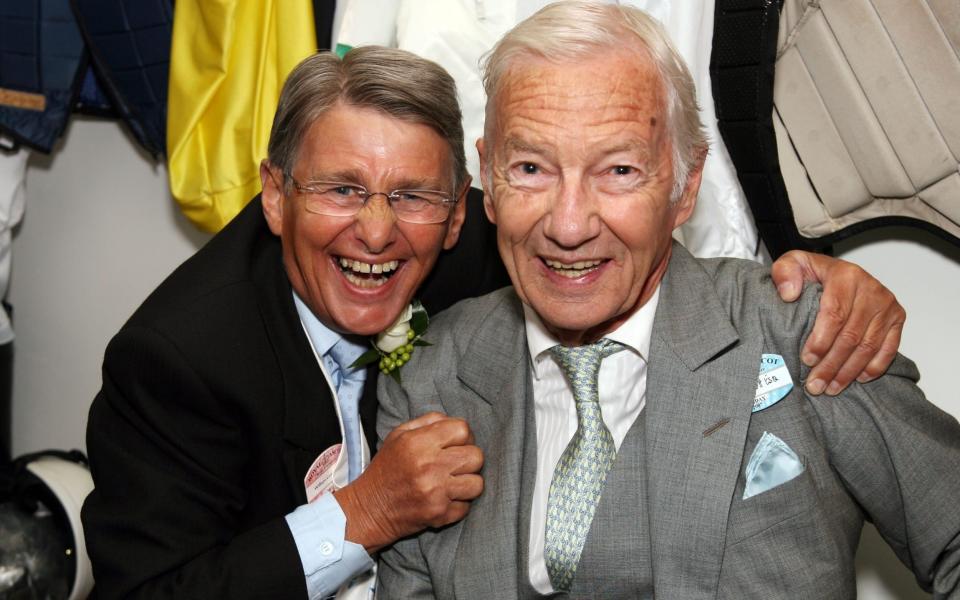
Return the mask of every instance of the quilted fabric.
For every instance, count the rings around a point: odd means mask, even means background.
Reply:
[[[165,154],[166,123],[168,80],[173,19],[173,4],[171,0],[72,0],[74,10],[93,62],[115,109],[129,127],[137,141],[156,159]]]
[[[43,0],[30,2],[0,2],[0,130],[19,142],[41,152],[49,153],[57,139],[62,135],[68,119],[76,85],[83,72],[84,44],[67,0]]]
[[[960,33],[960,7],[952,0],[718,0],[711,70],[720,128],[747,196],[761,236],[773,257],[793,248],[820,250],[852,234],[883,225],[908,225],[923,228],[960,245]]]
[[[890,217],[935,227],[960,242],[960,49],[955,38],[958,14],[945,3],[925,0],[787,0],[781,13],[773,115],[782,171],[799,232],[808,239],[828,235],[850,226]]]

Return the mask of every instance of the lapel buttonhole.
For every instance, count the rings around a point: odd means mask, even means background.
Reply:
[[[708,437],[728,424],[730,420],[729,418],[724,418],[709,427],[703,431],[703,436],[704,438]]]

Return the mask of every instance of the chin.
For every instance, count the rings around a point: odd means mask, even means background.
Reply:
[[[372,335],[382,332],[392,325],[410,302],[409,297],[413,294],[406,294],[403,290],[393,289],[386,294],[379,292],[354,299],[348,302],[342,302],[346,298],[340,298],[341,302],[334,310],[332,315],[342,331],[358,335]]]
[[[570,317],[566,318],[552,315],[551,316],[541,315],[541,319],[548,328],[553,330],[569,332],[582,332],[597,326],[595,319],[585,319],[580,315],[581,318],[574,318]]]
[[[592,307],[577,304],[563,311],[551,311],[547,313],[538,313],[542,321],[548,328],[556,333],[561,332],[565,338],[572,334],[576,337],[591,332],[603,334],[608,333],[607,327],[619,322],[619,316],[614,311],[606,312],[598,311]]]
[[[322,319],[328,327],[342,334],[350,334],[364,336],[379,333],[385,327],[379,327],[384,319],[379,311],[374,313],[361,307],[353,306],[343,306],[338,309],[330,310],[326,319]]]

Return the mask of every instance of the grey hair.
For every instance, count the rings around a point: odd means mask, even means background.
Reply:
[[[292,70],[283,87],[274,119],[268,145],[268,160],[287,176],[297,160],[302,141],[311,125],[327,111],[340,103],[350,106],[374,109],[404,121],[426,125],[438,133],[450,146],[453,168],[454,193],[459,189],[467,176],[463,139],[462,117],[454,79],[438,64],[406,51],[375,46],[353,48],[341,58],[330,52],[317,53],[305,59]]]
[[[556,62],[570,61],[620,48],[630,42],[651,61],[663,84],[666,97],[667,125],[671,143],[674,181],[671,200],[679,201],[687,182],[687,178],[707,150],[707,137],[700,118],[694,82],[684,61],[673,45],[668,34],[658,22],[641,10],[631,7],[585,0],[563,0],[547,6],[513,28],[480,60],[487,99],[487,122],[492,125],[494,100],[514,60],[519,57],[532,56]]]

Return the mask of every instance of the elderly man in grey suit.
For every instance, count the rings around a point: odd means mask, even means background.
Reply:
[[[801,384],[810,372],[799,356],[819,302],[819,289],[807,288],[798,303],[782,304],[765,268],[742,260],[696,260],[670,237],[694,209],[705,149],[691,76],[659,26],[637,9],[570,1],[548,7],[506,35],[484,65],[488,104],[485,136],[478,144],[484,170],[485,208],[498,227],[498,244],[514,286],[461,304],[437,318],[426,337],[433,345],[418,352],[403,369],[402,384],[382,379],[380,433],[420,414],[436,410],[467,420],[485,454],[485,490],[464,521],[399,542],[382,556],[380,595],[386,598],[532,598],[555,595],[574,598],[854,598],[854,556],[864,519],[872,520],[924,589],[943,599],[960,595],[960,425],[923,398],[914,364],[900,356],[879,380],[853,385],[836,397],[811,397]]]

